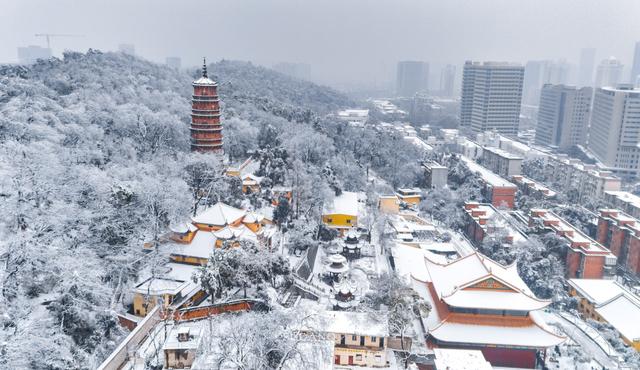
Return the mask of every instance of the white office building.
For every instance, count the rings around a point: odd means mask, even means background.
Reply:
[[[464,66],[463,73],[461,108],[461,127],[470,129],[476,133],[493,130],[499,133],[513,136],[517,135],[518,130],[524,73],[524,67],[518,64],[499,62],[483,62],[485,63],[467,61]]]
[[[640,157],[640,89],[635,89],[630,85],[620,85],[616,88],[608,87],[596,89],[593,106],[589,136],[588,149],[601,163],[606,168],[621,175],[629,175],[633,176],[638,174]]]
[[[612,56],[607,59],[603,60],[597,67],[595,87],[614,87],[618,85],[621,81],[623,66],[615,57]]]
[[[575,145],[582,145],[586,143],[592,92],[594,91],[589,87],[578,88],[573,86],[547,84],[543,86],[540,96],[538,116],[538,123],[536,129],[535,140],[536,144],[565,149]]]

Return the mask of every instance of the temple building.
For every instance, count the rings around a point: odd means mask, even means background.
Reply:
[[[247,240],[266,247],[270,247],[272,238],[276,231],[271,220],[260,213],[241,209],[219,202],[191,218],[191,222],[174,228],[171,238],[177,244],[171,247],[170,258],[173,262],[195,265],[204,265],[215,248],[220,248],[226,245],[237,243],[243,240]]]
[[[430,260],[425,253],[424,266],[417,265],[411,272],[413,288],[434,307],[429,315],[423,319],[428,332],[427,345],[431,348],[443,348],[481,350],[486,359],[494,366],[526,368],[536,368],[543,360],[545,351],[549,348],[564,342],[565,338],[557,334],[546,326],[538,312],[549,305],[551,301],[537,298],[519,276],[516,264],[504,266],[476,252],[475,252],[448,263],[440,263]]]
[[[191,122],[191,147],[192,151],[211,153],[223,153],[222,128],[220,120],[219,98],[217,92],[217,83],[208,78],[206,60],[205,60],[202,73],[202,77],[196,80],[192,84],[193,88]]]

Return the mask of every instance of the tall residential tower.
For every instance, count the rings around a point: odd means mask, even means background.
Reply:
[[[601,163],[609,169],[621,175],[628,175],[633,176],[638,175],[640,167],[640,89],[635,89],[630,85],[620,85],[616,88],[606,87],[596,89],[591,117],[588,146],[589,151],[594,154]]]
[[[589,87],[578,88],[573,86],[545,84],[541,90],[535,140],[537,144],[566,149],[575,145],[584,145],[586,141],[590,107],[593,90]]]
[[[463,75],[461,107],[461,127],[470,129],[476,133],[493,130],[501,134],[516,136],[518,131],[524,72],[524,67],[518,64],[499,62],[477,62],[467,61],[464,66]]]
[[[428,84],[429,64],[421,61],[400,61],[397,66],[397,77],[396,84],[397,82],[396,92],[398,96],[405,97],[413,97],[418,92],[426,92],[428,88]]]

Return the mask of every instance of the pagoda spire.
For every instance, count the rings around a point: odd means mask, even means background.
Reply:
[[[206,57],[203,57],[203,67],[202,76],[206,78],[208,78],[207,68],[206,61]]]

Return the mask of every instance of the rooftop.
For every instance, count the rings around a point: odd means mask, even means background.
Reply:
[[[327,215],[330,214],[341,214],[353,216],[358,216],[359,210],[358,193],[354,192],[349,192],[343,191],[340,195],[335,197],[331,205],[325,207],[323,214]]]
[[[587,279],[570,279],[569,284],[578,291],[579,294],[584,297],[595,306],[595,311],[628,340],[636,340],[640,339],[640,298],[626,288],[615,280]]]
[[[635,207],[640,208],[640,197],[636,195],[629,192],[623,191],[605,191],[605,194],[612,196],[625,203],[627,203]]]
[[[516,160],[523,160],[522,156],[515,155],[505,150],[493,147],[483,147],[483,151],[490,152],[507,159]]]
[[[245,214],[244,210],[229,206],[221,202],[219,202],[201,212],[196,217],[192,217],[192,221],[198,224],[202,224],[220,226],[224,226],[235,222],[242,218]]]
[[[510,182],[470,159],[464,156],[461,156],[461,159],[470,171],[476,173],[488,184],[494,187],[503,187],[516,188],[516,185]]]
[[[313,318],[306,324],[314,329],[329,333],[340,334],[351,334],[368,336],[385,337],[389,335],[389,330],[387,320],[382,315],[364,312],[330,311],[326,311]]]
[[[436,369],[453,370],[491,370],[492,368],[491,364],[486,360],[480,350],[447,349],[441,348],[434,348],[435,362]]]

